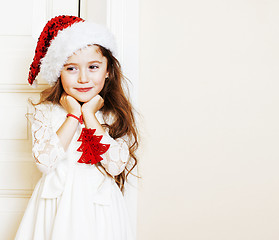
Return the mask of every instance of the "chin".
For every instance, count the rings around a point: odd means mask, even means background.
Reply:
[[[87,102],[91,100],[91,98],[76,98],[76,100],[82,103],[83,103]]]
[[[75,99],[80,102],[83,103],[90,101],[95,95],[84,95],[82,96],[76,96]]]

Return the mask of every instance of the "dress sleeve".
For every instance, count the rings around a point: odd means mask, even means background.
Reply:
[[[107,133],[103,135],[103,137],[100,143],[106,144],[110,144],[110,146],[107,152],[105,152],[102,156],[103,160],[101,162],[102,165],[110,175],[115,176],[119,175],[125,168],[129,159],[129,150],[128,146],[126,142],[127,141],[126,137],[115,139],[115,140]]]
[[[31,126],[33,144],[32,153],[37,165],[38,169],[43,173],[49,173],[55,169],[59,161],[65,157],[65,152],[55,131],[52,126],[50,116],[50,111],[51,109],[47,106],[43,106],[37,105],[35,108],[35,112],[33,115],[32,128]]]

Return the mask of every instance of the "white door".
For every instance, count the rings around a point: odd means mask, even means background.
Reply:
[[[83,18],[107,25],[115,33],[119,47],[119,57],[124,69],[124,74],[132,80],[132,98],[135,104],[137,103],[138,59],[138,4],[136,0],[79,0],[11,0],[7,1],[1,0],[0,17],[0,65],[1,69],[0,80],[0,200],[0,239],[10,240],[14,237],[34,187],[41,176],[34,163],[31,153],[31,142],[30,127],[26,117],[29,111],[27,103],[28,98],[38,99],[40,91],[48,86],[45,82],[39,81],[38,88],[34,89],[27,84],[29,66],[32,61],[37,40],[40,33],[47,20],[56,15],[68,14],[77,16],[79,11]],[[135,229],[136,229],[136,188],[131,187],[127,198]],[[131,179],[132,184],[136,186],[136,179]]]

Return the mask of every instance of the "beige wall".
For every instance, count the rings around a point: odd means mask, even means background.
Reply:
[[[139,209],[138,230],[139,240],[201,239],[208,240],[279,240],[279,234],[279,106],[279,46],[279,2],[275,0],[238,0],[234,1],[224,0],[170,1],[140,0],[140,77],[139,102],[144,121],[142,127],[144,142],[141,153],[140,173],[142,177],[139,193]]]

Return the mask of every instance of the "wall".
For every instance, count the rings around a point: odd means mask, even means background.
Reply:
[[[139,171],[142,178],[140,182],[138,212],[138,239],[143,240],[195,239],[212,240],[279,240],[279,194],[278,190],[279,180],[278,168],[279,164],[279,113],[278,109],[279,67],[279,2],[275,0],[264,1],[238,0],[234,1],[178,0],[168,1],[140,0],[140,78],[139,103],[142,116],[141,130],[143,136]]]

